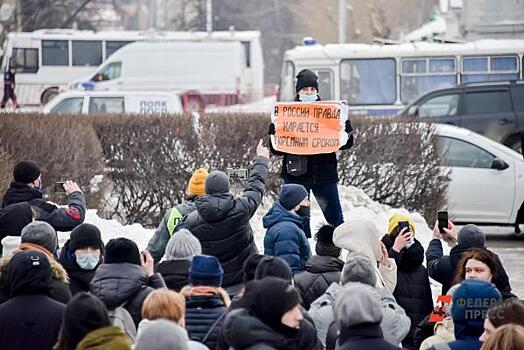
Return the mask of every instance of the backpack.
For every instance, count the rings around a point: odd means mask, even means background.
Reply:
[[[137,330],[131,315],[127,309],[124,308],[127,302],[115,308],[108,309],[108,313],[110,321],[113,326],[117,326],[121,328],[130,339],[134,342],[136,337]]]

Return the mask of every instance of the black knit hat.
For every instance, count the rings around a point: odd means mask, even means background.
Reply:
[[[298,93],[302,88],[309,87],[313,87],[317,89],[318,92],[318,78],[316,74],[310,70],[306,69],[305,69],[301,71],[300,71],[296,77],[297,78],[296,89],[296,93]]]
[[[264,255],[258,254],[253,254],[249,256],[248,256],[243,265],[243,284],[245,285],[249,282],[253,280],[254,280],[257,267],[259,263],[264,257]]]
[[[274,277],[267,277],[263,279],[250,282],[244,296],[247,308],[260,320],[269,326],[278,331],[285,329],[281,322],[282,316],[300,303],[300,297],[299,293],[290,282]],[[268,301],[270,301],[270,307],[268,307]]]
[[[297,184],[284,184],[281,189],[279,196],[279,203],[287,210],[292,210],[304,200],[308,197],[309,193],[308,192],[303,185]]]
[[[97,329],[110,326],[111,324],[105,304],[95,296],[86,292],[82,292],[75,295],[68,303],[64,312],[62,330],[64,339],[69,349],[74,349],[83,338],[89,333]]]
[[[74,228],[70,235],[69,249],[71,253],[78,249],[90,247],[95,247],[103,251],[103,242],[101,238],[101,233],[99,229],[95,226],[91,224],[87,223],[82,223]]]
[[[257,280],[262,279],[268,277],[276,277],[290,282],[293,277],[292,271],[290,267],[287,262],[280,258],[271,256],[264,256],[260,261],[255,271],[255,279]]]
[[[126,238],[115,238],[117,239],[112,239],[106,244],[105,250],[104,263],[110,264],[111,263],[129,263],[139,265],[141,265],[139,249],[136,243]]]
[[[335,246],[333,242],[333,235],[335,227],[331,225],[324,225],[320,227],[316,234],[316,238],[317,242],[316,243],[315,250],[317,255],[326,256],[331,256],[336,258],[340,256],[341,252],[341,249]]]
[[[27,160],[25,161],[21,161],[17,163],[14,167],[13,172],[13,177],[16,182],[24,183],[25,184],[30,183],[34,181],[39,177],[41,173],[39,167],[34,161]]]

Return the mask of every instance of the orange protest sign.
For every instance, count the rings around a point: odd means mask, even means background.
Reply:
[[[345,123],[348,117],[348,109],[346,104],[339,102],[316,102],[312,103],[296,102],[290,102],[288,103],[276,103],[273,108],[271,118],[275,126],[275,134],[271,138],[273,148],[281,152],[299,155],[307,155],[325,153],[331,153],[336,151],[347,142],[348,136],[345,130]]]

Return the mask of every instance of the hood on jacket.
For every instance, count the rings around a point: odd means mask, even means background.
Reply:
[[[119,326],[112,326],[108,327],[100,328],[89,333],[85,336],[75,349],[78,350],[130,350],[132,346],[132,341]]]
[[[379,231],[373,221],[367,218],[358,218],[358,217],[342,224],[337,227],[334,232],[333,239],[334,244],[338,247],[353,252],[361,253],[367,257],[372,261],[376,261],[380,260],[381,255],[379,235]]]
[[[341,272],[344,265],[343,261],[335,257],[315,255],[310,258],[306,264],[306,271],[316,274],[328,272],[333,272],[337,271]]]
[[[25,184],[17,182],[11,182],[10,186],[3,196],[2,202],[2,206],[6,207],[11,204],[23,202],[28,202],[34,199],[42,199],[42,193],[36,189],[30,187]]]
[[[213,195],[207,195],[200,197],[196,197],[195,202],[196,208],[200,216],[207,222],[215,222],[223,220],[227,215],[234,207],[234,198],[232,194],[228,193],[218,193]]]
[[[381,297],[376,289],[368,285],[357,282],[350,282],[343,286],[336,298],[333,308],[335,321],[341,329],[369,323],[379,324],[383,318],[383,314]]]
[[[90,292],[102,300],[108,309],[116,307],[121,305],[136,294],[141,289],[147,285],[147,277],[145,272],[141,266],[129,263],[117,263],[113,264],[102,264],[97,270],[90,284]]]
[[[134,350],[150,350],[159,349],[182,350],[188,349],[187,343],[189,339],[186,330],[175,323],[175,322],[164,319],[159,319],[140,323],[140,329],[134,346]]]
[[[7,235],[14,236],[20,236],[23,228],[28,224],[32,222],[32,213],[31,206],[26,202],[22,202],[9,205],[0,211],[0,237],[7,236]]]
[[[487,311],[501,300],[501,295],[494,285],[488,282],[474,279],[470,279],[462,282],[453,294],[453,299],[451,311],[452,316],[455,327],[455,336],[457,340],[468,337],[473,337],[478,338],[483,332],[483,328],[484,320],[487,315]]]
[[[69,280],[68,273],[62,265],[56,261],[52,255],[44,248],[37,245],[27,244],[22,244],[19,248],[14,251],[12,255],[6,256],[0,260],[0,271],[7,271],[8,268],[13,257],[18,253],[23,251],[32,250],[36,250],[46,255],[50,264],[51,270],[51,277],[56,280],[62,281],[68,284]]]
[[[275,202],[270,209],[263,218],[263,227],[267,229],[268,228],[280,222],[291,222],[302,228],[304,223],[304,219],[298,215],[286,209],[279,203]]]
[[[7,276],[10,290],[9,295],[13,297],[21,295],[38,295],[40,294],[47,295],[49,289],[51,278],[51,269],[49,261],[44,253],[34,250],[29,250],[15,254],[11,260],[7,272]]]

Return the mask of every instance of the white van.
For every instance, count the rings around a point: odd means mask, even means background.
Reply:
[[[64,92],[60,94],[44,106],[44,113],[88,114],[91,113],[133,113],[142,114],[165,113],[182,113],[183,109],[179,96],[175,93],[163,92],[139,91],[73,91]]]
[[[177,91],[181,92],[184,107],[198,103],[201,110],[203,105],[228,105],[241,103],[244,96],[250,93],[247,79],[242,79],[246,70],[245,50],[240,42],[162,42],[146,41],[129,44],[114,53],[99,67],[93,75],[85,79],[72,82],[68,85],[68,89],[82,89],[87,86],[96,90],[108,90]]]

